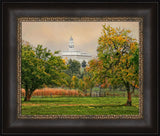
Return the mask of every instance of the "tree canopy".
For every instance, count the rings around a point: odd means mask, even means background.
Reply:
[[[97,81],[102,84],[107,79],[110,84],[113,85],[121,85],[123,84],[126,88],[128,95],[127,105],[131,105],[131,98],[130,87],[133,87],[138,86],[138,75],[139,65],[138,61],[139,55],[139,50],[137,41],[130,36],[131,31],[129,30],[122,29],[118,28],[114,28],[110,26],[105,26],[104,24],[102,34],[99,39],[98,41],[99,45],[97,49],[98,54],[98,58],[89,62],[91,71],[94,71],[95,77],[97,77]]]
[[[84,59],[82,62],[82,67],[85,68],[86,66],[86,61]]]
[[[22,85],[25,89],[26,91],[26,95],[25,100],[29,100],[34,90],[38,88],[42,88],[44,84],[45,85],[49,85],[56,86],[60,85],[60,83],[64,82],[63,79],[64,73],[63,71],[66,67],[62,59],[58,56],[54,56],[47,48],[43,48],[42,45],[37,45],[36,49],[29,45],[22,45],[22,54],[21,58],[22,72],[21,70],[22,76]]]
[[[67,65],[68,69],[66,69],[66,72],[69,76],[73,77],[71,76],[75,76],[79,77],[80,75],[80,68],[81,66],[79,61],[75,60],[69,59]]]

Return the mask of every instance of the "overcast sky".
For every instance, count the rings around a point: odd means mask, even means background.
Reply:
[[[102,25],[104,24],[109,25],[113,27],[118,27],[131,30],[131,34],[133,38],[137,39],[138,42],[139,40],[139,23],[137,22],[23,22],[22,25],[22,39],[29,42],[34,46],[38,45],[36,44],[41,44],[49,49],[53,52],[56,50],[66,51],[68,48],[68,43],[71,35],[74,41],[75,49],[78,50],[86,52],[93,56],[96,56],[96,51],[98,44],[98,39],[101,35],[102,29]]]

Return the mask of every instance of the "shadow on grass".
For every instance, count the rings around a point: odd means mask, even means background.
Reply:
[[[121,105],[104,105],[92,106],[91,107],[97,108],[110,107],[116,107],[114,108],[120,107],[124,107],[122,106],[127,107],[137,107],[135,106],[126,106],[123,104]]]
[[[21,101],[27,103],[33,103],[31,102],[35,103],[39,103],[50,102],[54,102],[52,103],[57,102],[71,102],[73,101],[63,100],[45,100],[41,99],[43,100],[35,100],[25,101]]]

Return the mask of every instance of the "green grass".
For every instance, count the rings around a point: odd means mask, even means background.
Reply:
[[[126,104],[127,97],[113,96],[108,96],[104,97],[64,97],[44,98],[37,98],[35,97],[31,98],[31,100],[27,102],[24,102],[22,98],[22,115],[138,115],[139,113],[139,98],[137,97],[132,97],[132,106],[124,106],[125,102]]]

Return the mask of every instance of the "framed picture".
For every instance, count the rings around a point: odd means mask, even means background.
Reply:
[[[103,17],[99,18],[89,17],[74,18],[60,17],[45,17],[43,18],[18,18],[18,41],[18,48],[17,52],[18,56],[17,64],[18,80],[17,106],[18,114],[18,118],[26,118],[42,119],[46,118],[61,119],[124,119],[138,119],[143,118],[143,44],[142,46],[143,40],[143,18],[123,18]],[[39,42],[37,38],[43,37],[43,42],[52,41],[50,45],[48,44],[44,45],[40,44],[35,45],[35,46],[28,42],[32,37],[33,42]],[[74,37],[77,38],[82,45],[74,45]],[[47,36],[42,34],[44,30],[50,35]],[[67,43],[67,38],[69,39],[69,43]],[[38,33],[40,29],[42,33]],[[51,35],[54,30],[53,37]],[[62,50],[67,46],[66,50]],[[128,88],[128,92],[124,91]],[[132,95],[134,103],[132,102]],[[70,34],[74,35],[69,37]],[[43,65],[47,65],[44,68]],[[85,37],[86,30],[87,33]]]
[[[52,3],[24,4],[19,4],[5,3],[4,6],[3,61],[3,121],[4,133],[96,133],[112,133],[116,130],[117,133],[156,133],[157,123],[157,43],[157,33],[156,3],[147,4],[141,3],[137,7],[136,4],[124,3]]]

